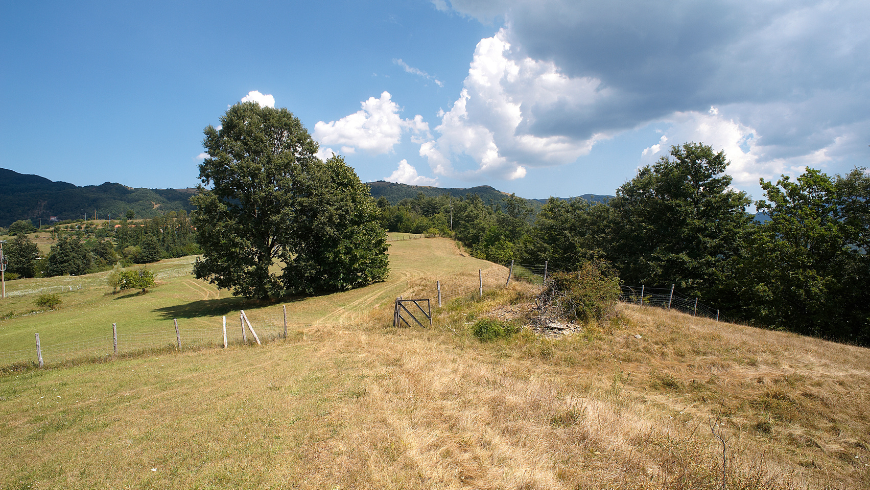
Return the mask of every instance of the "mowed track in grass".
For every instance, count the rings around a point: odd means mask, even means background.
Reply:
[[[1,488],[519,488],[542,489],[605,488],[722,488],[721,446],[708,429],[714,421],[727,445],[727,488],[865,488],[870,474],[870,422],[863,407],[870,403],[870,356],[868,350],[715,322],[657,309],[623,306],[620,323],[553,342],[524,333],[511,340],[482,345],[461,325],[511,298],[513,287],[475,301],[439,309],[434,328],[389,328],[389,308],[380,308],[365,322],[337,326],[311,325],[300,335],[266,344],[153,355],[0,375]]]
[[[477,290],[477,269],[488,264],[464,257],[449,242],[428,239],[393,243],[394,275],[379,287],[286,303],[291,316],[306,322],[293,324],[289,338],[265,344],[157,352],[103,362],[25,370],[0,376],[0,488],[526,488],[530,489],[637,488],[747,489],[867,488],[870,469],[870,350],[720,322],[654,308],[622,304],[615,320],[559,340],[539,338],[525,330],[510,339],[482,344],[470,334],[475,320],[529,301],[529,286],[517,282],[504,289],[504,269],[494,265],[485,272],[488,291],[481,300],[468,293],[436,309],[433,328],[390,328],[393,296],[434,297],[434,280],[442,280],[446,297]],[[157,314],[188,312],[181,325],[203,317],[214,323],[220,308],[243,307],[258,327],[281,317],[281,305],[261,305],[213,295],[186,275],[158,287],[188,299],[157,308]]]
[[[435,299],[435,281],[456,286],[443,290],[446,295],[459,294],[460,284],[464,291],[476,287],[478,270],[483,268],[486,289],[496,287],[506,279],[506,268],[463,255],[451,240],[441,238],[409,239],[404,235],[395,235],[389,249],[391,272],[387,281],[351,291],[313,297],[290,298],[286,302],[265,304],[236,297],[192,276],[193,257],[167,260],[148,266],[155,274],[158,285],[145,294],[134,291],[113,294],[106,282],[108,272],[76,277],[43,278],[12,281],[7,284],[8,297],[0,306],[0,340],[0,365],[36,360],[35,333],[39,333],[45,362],[52,363],[80,357],[112,355],[112,323],[118,326],[120,352],[167,346],[176,342],[174,319],[179,321],[183,346],[222,343],[222,316],[227,316],[229,341],[241,341],[239,310],[244,310],[260,336],[273,337],[283,332],[283,305],[287,307],[288,323],[291,329],[301,330],[311,325],[343,324],[364,318],[373,307],[387,303],[399,296],[407,296],[412,286],[427,285],[430,291],[422,291]],[[56,311],[36,311],[35,299],[44,293],[57,293],[63,302]]]

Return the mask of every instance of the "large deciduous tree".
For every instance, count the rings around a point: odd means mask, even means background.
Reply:
[[[377,209],[366,187],[339,156],[323,162],[316,155],[318,146],[298,119],[285,109],[273,109],[250,102],[233,105],[222,118],[220,129],[209,126],[205,129],[204,146],[209,156],[200,166],[201,185],[192,200],[197,207],[193,218],[203,255],[194,266],[195,275],[244,297],[267,299],[295,293],[309,293],[349,289],[385,279],[388,272],[386,234],[377,222]]]
[[[608,258],[615,263],[622,279],[629,283],[663,286],[673,283],[686,294],[710,298],[723,288],[728,280],[727,266],[739,252],[742,236],[747,231],[751,218],[745,211],[750,199],[744,194],[730,189],[731,177],[724,173],[728,165],[724,152],[714,152],[710,146],[694,143],[671,147],[670,156],[663,156],[655,165],[642,167],[635,178],[618,189],[617,196],[608,203],[613,211],[611,237],[605,247]]]
[[[808,169],[793,182],[785,175],[776,183],[761,181],[767,199],[757,202],[757,208],[769,216],[770,220],[760,225],[747,243],[747,248],[741,267],[746,316],[763,325],[813,335],[849,341],[866,345],[870,344],[870,306],[866,292],[870,286],[870,260],[867,255],[870,243],[870,177],[860,168],[845,176],[831,177],[815,169]]]

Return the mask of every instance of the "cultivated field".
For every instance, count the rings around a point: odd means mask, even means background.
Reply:
[[[206,347],[177,351],[166,349],[99,362],[82,362],[40,370],[29,368],[0,375],[0,488],[731,488],[869,488],[870,475],[870,350],[733,325],[650,308],[624,305],[615,320],[559,340],[541,339],[527,331],[494,343],[481,343],[470,334],[470,325],[479,318],[524,310],[532,288],[516,283],[504,290],[505,269],[461,255],[447,239],[391,241],[391,281],[357,291],[285,303],[293,321],[288,338],[257,346]],[[23,349],[31,351],[32,328],[84,340],[89,327],[102,334],[124,312],[138,328],[168,327],[174,340],[172,318],[220,331],[220,318],[246,310],[255,326],[281,322],[281,305],[245,304],[185,275],[171,272],[188,266],[172,261],[155,266],[161,284],[147,295],[111,296],[98,277],[81,278],[83,289],[65,293],[61,310],[0,320],[1,346],[21,332]],[[395,296],[434,296],[434,280],[442,281],[446,305],[437,311],[433,328],[397,329],[390,327]],[[488,291],[481,300],[457,292],[477,290],[477,269],[486,268]]]

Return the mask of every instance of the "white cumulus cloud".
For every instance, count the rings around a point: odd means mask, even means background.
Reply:
[[[267,107],[274,108],[275,104],[275,98],[271,95],[265,95],[256,90],[250,92],[244,97],[241,100],[241,102],[255,102],[262,107]]]
[[[437,186],[438,182],[436,178],[431,178],[418,175],[418,172],[415,167],[409,164],[406,159],[402,159],[399,163],[398,168],[388,177],[384,180],[391,182],[413,185],[430,186]]]
[[[354,153],[358,148],[372,154],[382,154],[390,152],[400,140],[404,131],[412,132],[412,138],[425,138],[428,134],[428,125],[419,114],[412,119],[401,119],[399,106],[391,100],[391,95],[386,91],[378,98],[372,97],[362,102],[360,110],[336,121],[324,122],[316,122],[313,137],[322,145],[341,145],[342,153]]]
[[[472,177],[480,175],[504,179],[524,178],[528,167],[557,165],[568,163],[589,152],[596,141],[606,136],[602,133],[579,138],[558,134],[537,134],[535,127],[541,123],[539,115],[568,106],[580,108],[612,94],[593,78],[570,78],[561,73],[553,63],[533,60],[513,51],[506,39],[506,32],[503,28],[494,37],[481,40],[478,44],[462,92],[449,111],[440,113],[441,124],[434,129],[440,136],[421,145],[420,155],[427,158],[434,172],[439,175]],[[462,160],[464,155],[476,163],[476,168],[455,168],[453,162]]]
[[[479,124],[491,133],[493,143],[507,168],[513,163],[534,166],[521,158],[523,145],[510,146],[504,127],[523,119],[516,129],[536,139],[563,136],[572,150],[579,143],[617,135],[645,127],[669,124],[668,145],[691,141],[707,143],[726,151],[736,183],[757,185],[758,178],[775,179],[809,165],[821,167],[828,173],[845,173],[867,161],[867,136],[870,132],[870,40],[866,19],[870,18],[870,3],[860,0],[803,0],[796,2],[760,2],[753,0],[675,0],[666,4],[636,0],[611,0],[607,2],[581,2],[566,0],[432,0],[437,10],[452,10],[485,23],[502,21],[505,27],[494,39],[510,43],[502,64],[496,54],[501,47],[491,40],[482,40],[474,57],[479,68],[467,78],[466,125]],[[445,166],[434,151],[451,161],[450,150],[461,146],[445,142],[432,143],[424,149],[435,165]],[[663,141],[644,149],[643,159],[667,153]],[[496,120],[485,120],[473,106],[480,98]],[[476,92],[474,84],[487,79],[489,91]]]

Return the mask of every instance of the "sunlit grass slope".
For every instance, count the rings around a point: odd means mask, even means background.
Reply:
[[[136,348],[166,346],[176,341],[174,319],[179,321],[183,345],[192,339],[213,344],[222,343],[222,316],[228,316],[228,334],[230,341],[241,340],[239,310],[244,310],[259,332],[268,337],[283,333],[283,305],[287,307],[290,327],[321,323],[346,323],[375,306],[404,294],[411,284],[425,283],[434,292],[437,279],[452,285],[443,287],[445,295],[457,295],[460,284],[466,289],[477,285],[479,268],[485,271],[485,287],[492,288],[504,282],[507,272],[503,267],[465,256],[448,239],[425,239],[403,240],[404,235],[397,235],[390,243],[391,272],[388,281],[346,292],[310,298],[290,298],[284,303],[265,303],[235,297],[191,276],[193,257],[162,261],[148,266],[155,274],[158,285],[146,294],[130,291],[114,294],[106,282],[108,272],[76,277],[41,278],[10,281],[7,285],[8,298],[0,302],[0,364],[36,360],[35,333],[39,333],[45,362],[51,363],[83,356],[104,356],[113,352],[112,323],[117,325],[121,353]],[[34,305],[38,295],[57,293],[63,302],[57,310],[43,310]]]
[[[396,275],[380,287],[287,304],[305,322],[294,325],[288,340],[276,340],[265,345],[164,352],[98,363],[19,371],[0,376],[0,488],[658,488],[715,489],[724,488],[867,488],[870,476],[870,350],[712,321],[652,308],[623,305],[617,319],[566,338],[549,341],[524,332],[503,340],[481,344],[470,332],[475,321],[527,302],[532,291],[523,283],[485,293],[484,297],[458,296],[437,311],[433,328],[391,328],[393,296],[433,296],[431,283],[452,272],[475,287],[480,263],[459,254],[448,241],[419,240],[391,247]],[[280,304],[250,309],[252,315],[274,315]],[[491,269],[491,284],[504,283],[503,269]],[[427,259],[416,258],[413,247],[428,250]]]

